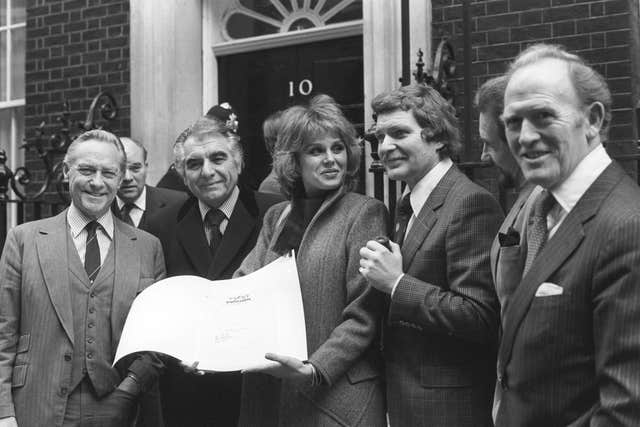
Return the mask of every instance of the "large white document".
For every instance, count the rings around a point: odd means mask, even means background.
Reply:
[[[151,351],[165,353],[190,365],[197,360],[199,369],[213,371],[235,371],[271,363],[264,358],[265,353],[270,352],[294,357],[303,360],[307,360],[306,330],[299,281],[294,256],[282,257],[249,275],[235,279],[212,281],[196,276],[177,276],[159,281],[142,292],[134,301],[127,318],[117,350],[114,362],[131,353],[142,351]]]

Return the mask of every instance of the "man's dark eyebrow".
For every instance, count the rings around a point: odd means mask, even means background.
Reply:
[[[376,135],[387,133],[385,134],[400,132],[406,132],[411,130],[408,126],[396,124],[392,124],[388,126],[383,128],[377,128],[376,131]]]
[[[220,150],[215,150],[208,153],[207,153],[206,157],[211,157],[224,156],[228,156],[228,154],[226,151]]]

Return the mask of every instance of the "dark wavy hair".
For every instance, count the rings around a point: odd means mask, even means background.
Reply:
[[[263,134],[264,139],[266,148],[269,153],[273,153],[279,130],[282,113],[282,111],[276,111],[267,117],[264,121],[262,126]]]
[[[354,127],[344,115],[339,105],[328,95],[321,94],[312,98],[307,106],[297,105],[284,110],[280,118],[280,126],[274,151],[273,168],[285,194],[289,197],[293,195],[300,184],[301,174],[299,156],[305,144],[315,139],[330,135],[336,137],[345,144],[347,155],[347,167],[344,185],[348,190],[353,188],[357,180],[357,174],[360,163],[361,149]]]
[[[448,102],[432,87],[420,84],[412,84],[387,92],[377,95],[372,102],[372,109],[376,115],[394,112],[399,110],[404,111],[410,111],[418,124],[422,129],[421,135],[425,142],[439,142],[444,145],[439,151],[440,158],[449,157],[460,153],[462,147],[455,108]]]

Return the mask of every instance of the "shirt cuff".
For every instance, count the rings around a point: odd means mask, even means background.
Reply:
[[[303,362],[311,367],[312,371],[312,379],[311,386],[313,387],[318,386],[323,384],[323,379],[322,375],[311,362],[307,361]]]
[[[403,272],[396,280],[392,288],[391,293],[391,298],[393,298],[393,296],[398,285],[402,278],[403,278],[404,274]]]

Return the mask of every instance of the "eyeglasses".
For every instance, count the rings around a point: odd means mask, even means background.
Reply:
[[[116,181],[120,176],[120,169],[97,169],[91,166],[81,165],[78,166],[74,165],[69,167],[76,170],[79,174],[88,178],[95,178],[99,173],[103,179],[110,181]]]

